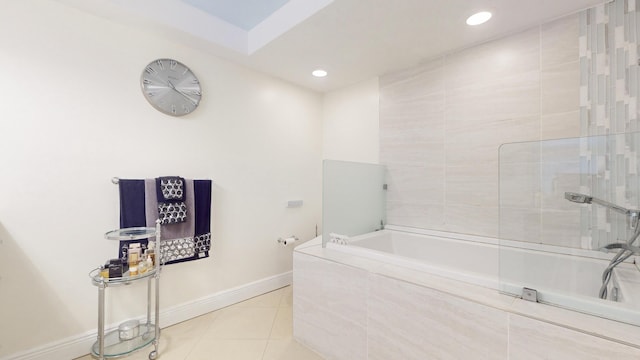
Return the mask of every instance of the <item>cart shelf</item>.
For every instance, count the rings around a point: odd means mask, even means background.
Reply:
[[[155,324],[148,323],[150,324],[139,324],[139,335],[133,339],[125,340],[121,340],[117,329],[106,334],[105,335],[104,353],[103,358],[111,358],[124,356],[137,351],[151,344],[155,339]],[[91,353],[95,357],[100,357],[100,346],[98,341],[92,345]]]

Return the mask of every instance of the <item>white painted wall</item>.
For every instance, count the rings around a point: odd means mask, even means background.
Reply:
[[[0,14],[0,105],[0,285],[0,358],[96,330],[97,292],[86,273],[117,254],[117,243],[103,239],[103,233],[118,227],[118,189],[110,182],[111,177],[141,178],[175,174],[190,178],[209,178],[213,180],[213,250],[209,259],[167,266],[162,275],[161,308],[168,308],[291,270],[291,248],[278,247],[276,238],[294,234],[305,240],[313,237],[321,216],[322,96],[181,45],[98,18],[48,0],[6,1]],[[190,66],[201,81],[204,95],[200,107],[192,114],[182,118],[167,117],[151,107],[141,94],[139,80],[144,65],[159,57],[172,57]],[[144,313],[146,294],[143,283],[124,288],[108,289],[106,322],[112,324]],[[303,208],[285,209],[287,199],[304,199]]]
[[[323,105],[323,159],[374,163],[378,163],[379,157],[379,97],[378,78],[375,78],[338,90],[325,94]]]

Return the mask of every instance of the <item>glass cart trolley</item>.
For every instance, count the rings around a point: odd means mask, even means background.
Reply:
[[[105,238],[111,240],[137,240],[155,237],[156,247],[156,253],[154,265],[143,274],[131,275],[129,271],[123,273],[121,277],[102,277],[100,269],[94,269],[89,275],[93,285],[98,286],[98,331],[97,340],[91,348],[91,355],[100,360],[125,356],[142,349],[153,343],[154,348],[149,354],[149,360],[155,360],[158,356],[160,331],[159,324],[159,287],[161,243],[160,239],[161,233],[159,219],[154,227],[137,227],[114,230],[105,234]],[[147,278],[147,317],[145,323],[140,323],[136,320],[127,321],[121,324],[118,329],[105,334],[105,288],[128,284]],[[153,302],[155,306],[154,318],[151,317],[152,294],[152,283],[155,279],[154,293],[155,297]]]

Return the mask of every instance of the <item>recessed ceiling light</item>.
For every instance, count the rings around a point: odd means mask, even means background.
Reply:
[[[312,72],[312,75],[316,77],[323,77],[327,76],[327,71],[321,69],[317,69]]]
[[[466,21],[467,24],[471,26],[479,25],[484,23],[489,20],[492,16],[491,12],[483,11],[470,16]]]

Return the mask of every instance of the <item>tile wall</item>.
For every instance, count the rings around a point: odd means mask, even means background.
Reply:
[[[499,200],[499,145],[506,143],[580,136],[579,97],[578,15],[574,14],[526,31],[432,60],[417,67],[383,76],[380,80],[380,162],[388,166],[387,222],[391,224],[495,237],[500,233]],[[519,229],[525,228],[539,229],[533,236],[530,232],[516,232],[508,236],[520,240],[538,240],[541,233],[555,230],[539,230],[545,217],[553,219],[559,214],[544,213],[540,207],[541,199],[535,197],[536,209],[516,203],[504,213],[510,216],[508,223]],[[536,176],[516,176],[519,187],[532,188],[538,186]],[[536,156],[524,172],[540,171],[540,151],[534,152]],[[580,219],[576,209],[566,209],[565,218]],[[579,229],[573,234],[562,234],[579,240]]]
[[[582,135],[587,136],[627,133],[640,131],[638,111],[638,91],[640,80],[638,59],[640,30],[638,23],[640,12],[637,0],[615,0],[582,12],[579,19],[580,67],[580,118]],[[581,149],[580,156],[582,160],[581,192],[587,193],[628,208],[640,208],[640,181],[638,174],[640,143],[635,135],[629,135],[605,142],[607,146],[601,146],[602,142],[591,142]],[[602,209],[591,207],[582,207],[582,240],[595,248],[627,238],[633,233],[627,226],[626,217],[606,212]]]

